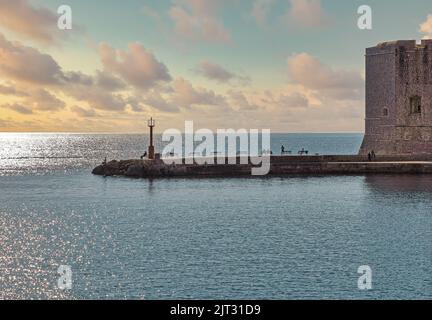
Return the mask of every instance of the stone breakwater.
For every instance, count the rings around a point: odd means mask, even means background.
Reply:
[[[269,176],[299,175],[314,175],[345,174],[349,175],[366,174],[432,174],[432,154],[413,158],[408,156],[393,156],[379,157],[372,161],[368,161],[367,157],[361,156],[271,156],[271,162]],[[228,159],[225,159],[225,164],[185,164],[183,159],[181,164],[166,164],[161,160],[114,160],[98,166],[91,172],[96,175],[109,176],[123,176],[137,178],[180,177],[230,177],[251,176],[252,164],[228,164]],[[236,163],[240,163],[238,158]]]

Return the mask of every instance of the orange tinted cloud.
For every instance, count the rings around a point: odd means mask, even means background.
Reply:
[[[15,104],[5,104],[0,106],[1,108],[5,108],[16,112],[22,114],[27,114],[25,115],[31,114],[33,113],[32,109],[28,107],[18,103],[13,103]]]
[[[2,27],[17,34],[44,44],[51,44],[57,42],[60,33],[57,25],[58,15],[46,7],[35,7],[26,0],[2,0],[0,3],[0,19]]]
[[[324,24],[329,20],[321,5],[321,0],[290,0],[291,4],[291,7],[288,13],[288,20],[295,22],[298,26],[307,27],[315,27],[320,26]]]
[[[188,81],[183,78],[178,78],[174,81],[173,88],[174,88],[173,101],[174,105],[180,107],[189,107],[193,105],[224,105],[224,97],[215,93],[211,90],[203,88],[196,88]]]
[[[432,15],[428,15],[427,20],[420,25],[420,32],[426,34],[425,38],[429,38],[432,37]]]
[[[153,53],[149,52],[145,47],[138,43],[130,43],[127,50],[117,50],[106,43],[99,44],[99,52],[104,68],[116,74],[121,77],[130,84],[141,89],[148,89],[157,85],[158,83],[163,82],[170,81],[171,77],[167,68],[163,63],[157,60]]]
[[[357,100],[361,98],[364,86],[364,81],[359,72],[348,70],[334,70],[321,62],[316,58],[306,53],[300,53],[292,56],[288,58],[288,72],[292,82],[298,84],[299,84],[308,89],[318,91],[322,94],[330,97],[340,99]]]
[[[169,15],[174,23],[174,31],[177,35],[187,40],[207,42],[226,43],[231,42],[231,34],[225,27],[221,20],[217,19],[217,12],[223,1],[205,0],[176,0],[169,11]]]
[[[18,42],[8,41],[0,32],[0,75],[11,79],[26,82],[42,84],[53,84],[58,83],[63,79],[63,74],[61,68],[51,56],[43,53],[32,47],[26,46]]]

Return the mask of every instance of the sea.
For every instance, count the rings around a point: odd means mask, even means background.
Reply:
[[[138,158],[148,145],[148,136],[137,134],[94,134],[0,133],[0,299],[143,299],[147,300],[172,299],[432,299],[432,177],[427,175],[385,175],[212,178],[193,179],[177,178],[151,180],[93,176],[90,170],[104,160]],[[275,154],[280,152],[281,145],[295,154],[303,148],[311,154],[356,154],[363,138],[362,133],[328,134],[271,134],[271,147]],[[156,136],[156,149],[162,148],[161,137]]]

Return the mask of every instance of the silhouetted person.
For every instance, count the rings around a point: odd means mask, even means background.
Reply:
[[[373,149],[371,152],[371,156],[374,161],[376,159],[376,155]]]
[[[372,160],[372,156],[370,152],[368,154],[368,161],[371,161]]]
[[[281,154],[284,154],[285,152],[285,148],[282,144],[281,149]]]

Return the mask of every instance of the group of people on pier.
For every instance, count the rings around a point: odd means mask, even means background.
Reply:
[[[292,151],[287,151],[286,152],[285,147],[283,144],[281,147],[281,155],[292,154]],[[304,149],[303,147],[302,150],[298,151],[298,155],[308,155],[309,153],[309,151]]]

